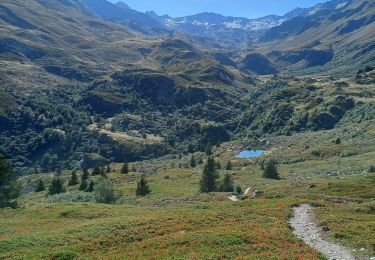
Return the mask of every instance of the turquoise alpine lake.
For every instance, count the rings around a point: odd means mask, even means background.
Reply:
[[[262,150],[243,150],[245,151],[242,151],[238,154],[234,156],[237,158],[246,159],[251,158],[255,158],[260,156],[266,151]]]

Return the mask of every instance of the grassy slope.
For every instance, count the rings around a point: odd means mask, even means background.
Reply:
[[[340,74],[345,75],[351,74],[353,70],[359,69],[367,65],[373,64],[372,58],[374,55],[374,48],[369,47],[374,40],[374,33],[375,24],[371,23],[349,33],[341,34],[338,32],[350,22],[372,16],[374,11],[373,6],[369,5],[360,10],[358,8],[366,2],[371,3],[364,0],[358,0],[340,10],[336,10],[336,14],[340,14],[339,18],[319,18],[320,25],[311,28],[288,38],[266,44],[260,44],[259,49],[262,52],[282,51],[294,51],[300,49],[312,49],[319,50],[330,49],[334,51],[335,55],[332,61],[322,66],[317,66],[302,70],[302,75],[311,74],[334,75],[336,76]],[[301,63],[290,65],[287,69],[294,73],[301,69]],[[358,9],[354,14],[348,16],[347,14]]]
[[[289,211],[289,200],[262,200],[250,201],[234,204],[226,201],[210,202],[198,202],[188,206],[166,209],[133,207],[129,206],[81,205],[40,205],[14,211],[6,211],[1,214],[9,220],[1,224],[8,228],[2,228],[1,255],[7,258],[40,258],[56,256],[60,252],[65,254],[70,251],[74,251],[83,256],[119,258],[128,257],[163,257],[174,256],[182,258],[190,257],[195,258],[214,258],[218,256],[234,257],[238,256],[258,258],[262,257],[267,258],[281,255],[288,259],[303,255],[314,258],[318,255],[293,237],[285,221]]]
[[[188,161],[189,155],[179,159],[165,159],[134,163],[137,168],[155,167],[159,169],[157,174],[148,176],[153,193],[144,198],[137,198],[134,194],[138,175],[133,173],[128,175],[119,174],[121,165],[112,165],[112,172],[108,175],[116,184],[117,189],[123,192],[122,204],[114,206],[87,203],[51,204],[39,203],[44,197],[44,193],[24,195],[20,200],[22,207],[16,210],[1,210],[0,237],[0,256],[6,258],[28,258],[35,259],[78,255],[90,258],[99,257],[119,259],[139,257],[152,258],[200,258],[213,259],[219,257],[238,257],[248,259],[297,259],[301,257],[305,259],[317,259],[320,255],[293,236],[292,231],[288,226],[287,220],[291,213],[291,206],[297,203],[311,203],[316,206],[319,223],[331,230],[326,235],[330,239],[339,239],[343,243],[355,249],[365,248],[365,253],[370,255],[375,253],[374,246],[375,219],[374,208],[374,192],[375,177],[371,174],[353,172],[334,177],[316,173],[341,167],[346,168],[348,163],[353,166],[364,167],[375,164],[375,157],[368,155],[368,151],[344,159],[340,167],[330,162],[338,159],[334,154],[319,159],[306,157],[306,161],[293,164],[283,164],[279,166],[283,179],[279,181],[262,180],[259,166],[246,160],[235,160],[225,145],[216,151],[222,163],[231,158],[236,168],[231,171],[237,184],[241,184],[243,189],[250,187],[254,190],[264,191],[264,196],[256,199],[247,198],[237,203],[229,202],[225,194],[201,194],[197,192],[201,169],[182,169],[171,167],[173,162],[177,165]],[[302,145],[311,138],[327,139],[333,130],[316,134],[307,134],[300,138]],[[295,156],[300,155],[299,147],[295,144],[284,156]],[[282,142],[275,140],[280,148],[289,146],[294,139],[285,137]],[[25,177],[21,182],[28,183],[30,177],[32,184],[39,176]],[[335,144],[326,142],[325,148],[338,149]],[[273,154],[276,158],[283,159],[276,149]],[[315,144],[309,149],[315,149],[325,141]],[[301,177],[289,172],[301,172]],[[64,176],[68,177],[69,173],[65,171]]]

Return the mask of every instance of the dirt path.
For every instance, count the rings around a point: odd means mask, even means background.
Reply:
[[[294,208],[294,217],[290,219],[289,224],[294,228],[294,234],[305,241],[305,243],[317,250],[327,257],[328,259],[345,260],[351,260],[355,258],[349,249],[334,243],[324,240],[321,235],[321,228],[318,227],[315,221],[315,217],[312,206],[304,204]]]

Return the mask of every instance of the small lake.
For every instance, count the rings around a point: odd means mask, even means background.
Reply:
[[[266,151],[262,150],[245,150],[243,151],[242,151],[238,154],[234,156],[237,158],[246,159],[251,158],[255,158],[261,156]]]

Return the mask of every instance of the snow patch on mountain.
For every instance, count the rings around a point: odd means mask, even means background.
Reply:
[[[336,9],[340,9],[346,6],[348,2],[344,2],[339,4],[336,6]]]
[[[202,22],[195,20],[192,22],[193,25],[198,26],[205,27],[207,28],[211,26],[215,26],[215,24],[210,24],[207,22]]]
[[[235,20],[237,21],[228,22],[224,22],[223,24],[226,28],[237,29],[243,29],[244,27],[239,20]]]
[[[169,19],[165,19],[164,22],[165,26],[172,28],[178,27],[178,25],[182,24],[186,24],[187,22],[187,20],[185,18],[181,20],[177,20],[172,18],[167,18]]]

